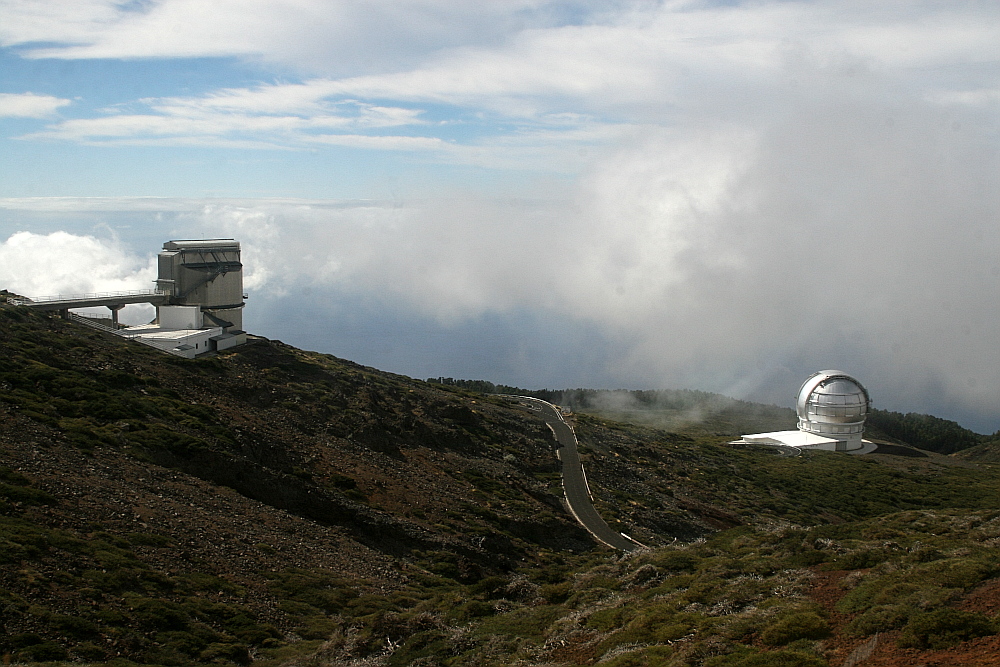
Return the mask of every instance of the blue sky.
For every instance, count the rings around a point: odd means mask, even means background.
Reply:
[[[246,318],[256,332],[407,375],[476,377],[525,386],[692,387],[788,405],[803,377],[820,368],[842,368],[867,383],[879,408],[936,413],[989,433],[1000,428],[1000,317],[995,306],[1000,284],[999,8],[995,2],[777,2],[460,0],[148,0],[0,1],[0,285],[31,295],[145,287],[152,278],[150,259],[168,238],[232,235],[244,242],[251,299]]]

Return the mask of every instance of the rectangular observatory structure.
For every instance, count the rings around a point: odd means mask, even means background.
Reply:
[[[166,242],[158,256],[158,276],[156,283],[158,289],[166,292],[168,303],[173,306],[198,306],[204,318],[204,326],[217,326],[228,332],[242,332],[242,310],[245,306],[239,242],[233,239],[208,239],[204,240],[179,240]]]

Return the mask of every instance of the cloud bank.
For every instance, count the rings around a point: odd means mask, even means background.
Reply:
[[[703,117],[682,127],[643,131],[605,154],[578,180],[543,200],[486,199],[472,196],[401,202],[103,200],[98,208],[173,211],[171,232],[193,236],[232,236],[244,242],[247,286],[253,293],[248,313],[277,299],[296,306],[304,317],[354,318],[360,328],[372,311],[395,312],[401,320],[469,336],[484,319],[531,315],[536,336],[572,336],[571,329],[598,333],[608,346],[579,373],[611,387],[697,387],[787,405],[805,374],[821,368],[840,367],[867,382],[880,407],[947,415],[986,430],[998,429],[996,387],[1000,382],[994,342],[1000,335],[1000,315],[988,306],[1000,289],[1000,192],[993,183],[1000,168],[988,121],[892,91],[872,72],[818,69],[797,79],[797,100],[782,117],[751,125]],[[93,267],[103,266],[109,280],[130,281],[149,271],[141,259],[95,241],[19,234],[9,238],[2,250],[25,265],[9,275],[47,274],[32,267],[36,256],[76,256],[56,278],[67,284]],[[534,384],[514,360],[497,355],[495,380]],[[86,208],[86,202],[35,200],[36,207]],[[433,376],[433,366],[415,365],[397,371]],[[29,210],[29,202],[8,200],[10,209]],[[335,309],[324,316],[317,300]],[[324,348],[337,354],[336,339]]]

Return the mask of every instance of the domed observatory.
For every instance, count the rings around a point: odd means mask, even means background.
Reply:
[[[867,390],[859,381],[848,374],[837,370],[825,370],[813,374],[803,383],[797,396],[796,409],[798,420],[798,430],[743,435],[741,439],[731,444],[753,444],[862,453],[874,450],[874,445],[862,439],[865,420],[871,408],[871,400]]]
[[[825,370],[813,374],[802,385],[797,396],[796,409],[798,420],[797,428],[801,431],[837,440],[836,450],[851,450],[861,448],[865,420],[871,406],[871,400],[867,390],[860,382],[848,374],[835,370]]]

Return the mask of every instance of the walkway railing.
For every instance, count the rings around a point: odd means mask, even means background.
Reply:
[[[110,324],[105,324],[102,320],[106,320],[111,323],[110,318],[97,318],[82,316],[69,311],[68,316],[70,320],[87,326],[96,329],[110,333],[131,340],[138,338],[140,334],[135,332],[129,332],[128,329],[116,328]]]
[[[110,325],[104,323],[100,320],[106,318],[90,318],[78,315],[69,311],[68,315],[70,320],[82,324],[86,326],[119,336],[128,340],[133,340],[158,350],[177,356],[186,356],[178,352],[174,352],[173,349],[158,345],[141,337],[141,332],[132,332],[127,329],[117,329]]]
[[[95,299],[108,299],[120,297],[145,296],[168,296],[170,292],[160,289],[148,289],[144,290],[121,291],[115,292],[102,292],[81,294],[63,295],[55,295],[35,297],[26,297],[23,299],[7,299],[11,305],[24,305],[46,303],[64,301],[77,301]]]

